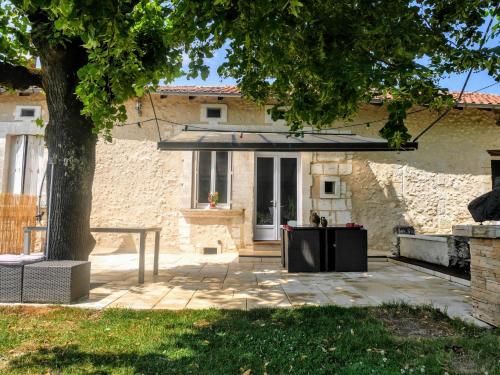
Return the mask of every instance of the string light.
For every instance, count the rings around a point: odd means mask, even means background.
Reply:
[[[263,131],[241,130],[228,130],[208,128],[191,124],[181,123],[161,118],[151,118],[140,122],[143,123],[154,121],[159,121],[167,123],[174,126],[179,126],[185,128],[182,130],[187,131],[194,129],[200,131],[225,132],[238,132],[242,134],[246,133],[279,134],[290,134],[290,131],[281,131],[275,130]],[[370,127],[374,123],[383,122],[388,120],[388,118],[383,118],[381,119],[358,123],[342,125],[342,126],[319,129],[315,131],[300,131],[300,134],[313,134],[317,135],[322,134],[328,135],[327,131],[338,130],[361,126]],[[118,124],[121,128],[123,126],[138,125],[139,122],[132,122],[128,123]],[[427,110],[427,108],[422,108],[417,110],[406,113],[409,115]]]
[[[188,131],[192,129],[199,131],[224,132],[240,132],[240,139],[245,133],[278,134],[285,134],[290,135],[291,131],[275,131],[271,130],[267,131],[237,130],[228,130],[208,128],[195,125],[177,122],[157,117],[153,102],[151,102],[155,117],[140,121],[118,124],[119,127],[135,125],[142,129],[142,124],[153,121],[155,121],[160,139],[161,140],[159,125],[159,121],[167,123],[173,126],[179,126],[184,128],[183,131]],[[347,124],[340,126],[321,129],[314,131],[301,131],[296,134],[302,134],[329,135],[328,131],[341,130],[361,126],[366,126],[366,128],[370,128],[372,124],[387,121],[389,117],[385,117],[380,119],[351,124]],[[470,93],[476,93],[499,84],[500,82],[496,82],[486,86],[472,92]],[[429,109],[425,107],[408,112],[407,115],[412,115]]]

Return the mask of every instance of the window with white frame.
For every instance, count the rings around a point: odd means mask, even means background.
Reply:
[[[28,121],[33,121],[39,118],[40,118],[41,112],[41,107],[39,106],[31,106],[17,105],[16,108],[14,115],[14,119],[17,121],[27,120]]]
[[[14,194],[38,195],[42,184],[47,162],[47,150],[42,137],[33,135],[14,135],[9,137],[10,141],[9,148],[10,146],[7,184],[7,192]]]
[[[210,193],[218,192],[219,196],[218,206],[225,207],[229,207],[230,203],[231,181],[231,153],[223,151],[200,151],[196,153],[196,163],[195,184],[196,188],[195,197],[195,203],[196,207],[206,207],[210,204],[208,198]]]
[[[340,178],[333,176],[320,176],[320,198],[340,198]]]
[[[227,122],[227,104],[202,104],[200,108],[200,122],[219,123],[223,123]]]
[[[282,125],[286,125],[286,121],[282,118],[275,120],[274,121],[271,114],[271,110],[272,110],[274,106],[272,105],[266,105],[265,108],[265,123],[267,124]],[[286,111],[286,107],[279,107],[278,110],[283,116]]]

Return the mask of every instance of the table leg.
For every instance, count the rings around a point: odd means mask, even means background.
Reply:
[[[158,275],[159,267],[159,257],[160,237],[160,233],[161,232],[157,231],[155,233],[155,240],[154,259],[154,264],[153,275]]]
[[[144,232],[140,232],[140,239],[139,260],[139,275],[138,280],[140,284],[144,284],[145,264],[145,247],[146,233]]]
[[[24,229],[24,236],[23,253],[24,255],[28,255],[30,254],[31,240],[31,230],[27,229]]]

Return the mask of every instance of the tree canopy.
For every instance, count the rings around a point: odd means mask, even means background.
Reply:
[[[497,1],[467,0],[421,0],[417,1],[383,0],[372,1],[326,0],[301,1],[297,0],[250,1],[219,0],[212,4],[208,2],[177,1],[172,19],[187,22],[185,29],[205,42],[204,46],[218,47],[229,40],[227,59],[219,69],[220,75],[236,78],[243,93],[256,101],[263,102],[273,98],[289,109],[285,117],[293,130],[299,129],[304,122],[318,127],[327,126],[334,120],[349,119],[363,102],[367,102],[375,96],[392,99],[388,107],[391,116],[380,133],[397,146],[411,138],[403,122],[408,108],[415,104],[437,108],[454,104],[448,92],[437,84],[443,75],[463,72],[470,69],[485,70],[499,81],[499,47],[479,49],[480,41],[495,40],[500,33],[497,21],[488,35],[484,35],[486,18],[499,16]]]
[[[339,119],[349,119],[363,102],[369,101],[373,96],[391,97],[390,118],[380,133],[398,145],[410,138],[403,121],[407,109],[413,104],[437,107],[452,103],[446,91],[438,86],[438,79],[446,74],[463,72],[469,69],[486,70],[499,81],[499,47],[478,49],[487,17],[497,17],[494,0],[378,0],[374,1],[326,0],[258,0],[254,1],[236,0],[199,1],[187,0],[109,0],[105,1],[47,0],[11,0],[3,3],[0,15],[0,63],[31,68],[35,57],[40,55],[36,39],[44,39],[50,44],[64,44],[77,39],[85,51],[86,60],[78,72],[79,81],[75,91],[83,104],[82,114],[91,118],[96,132],[107,131],[116,123],[125,121],[126,115],[123,102],[134,96],[141,96],[147,87],[156,85],[161,80],[168,82],[181,74],[182,54],[187,53],[190,58],[188,76],[205,75],[209,72],[203,59],[212,56],[212,52],[228,43],[227,60],[218,68],[221,76],[235,77],[244,95],[260,103],[275,99],[280,106],[287,106],[286,118],[292,129],[297,130],[305,123],[321,127]],[[487,37],[494,40],[500,34],[497,22]],[[32,76],[25,84],[41,84]],[[16,87],[4,77],[1,84]]]

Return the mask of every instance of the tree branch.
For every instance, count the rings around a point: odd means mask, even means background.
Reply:
[[[0,86],[8,87],[9,88],[19,90],[23,90],[28,88],[31,86],[37,86],[41,88],[43,87],[42,82],[42,76],[40,70],[35,68],[31,69],[23,66],[14,65],[4,62],[0,62]]]

